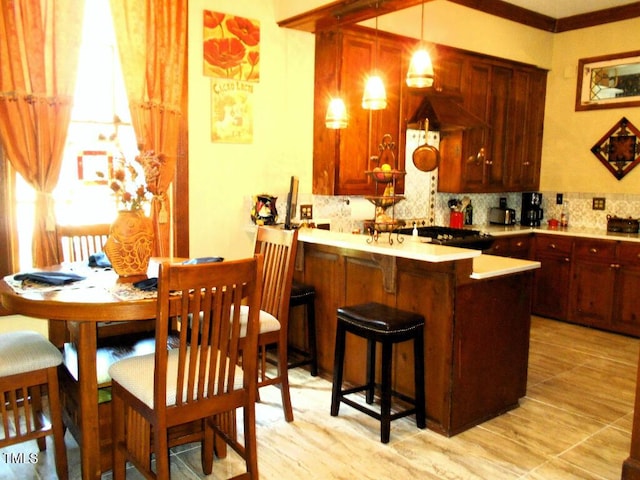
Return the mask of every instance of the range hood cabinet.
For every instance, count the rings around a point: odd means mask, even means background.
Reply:
[[[426,92],[416,90],[411,92],[412,96],[422,96],[422,99],[408,122],[408,128],[414,128],[421,129],[425,118],[429,119],[430,130],[445,132],[450,131],[456,131],[479,127],[489,127],[489,125],[480,118],[465,109],[461,103],[461,97],[449,94],[442,93],[434,90]],[[413,99],[412,103],[415,104],[415,100]]]

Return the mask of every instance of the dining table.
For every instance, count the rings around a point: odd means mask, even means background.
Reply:
[[[85,278],[66,284],[57,286],[24,280],[16,280],[14,275],[5,276],[0,282],[0,302],[10,312],[49,321],[49,339],[58,347],[64,350],[66,342],[72,337],[77,356],[75,365],[71,366],[64,363],[61,369],[61,388],[65,426],[70,430],[79,444],[81,455],[81,471],[83,480],[99,479],[103,471],[110,469],[111,434],[110,423],[110,402],[103,408],[97,373],[98,326],[101,322],[142,321],[156,318],[156,292],[136,288],[133,284],[141,280],[157,277],[158,266],[163,261],[181,261],[185,259],[156,257],[151,260],[146,276],[120,277],[110,268],[94,268],[82,263],[58,265],[37,270],[40,272],[71,272]]]

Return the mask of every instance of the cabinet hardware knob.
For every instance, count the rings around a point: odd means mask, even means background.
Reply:
[[[518,241],[516,244],[517,247],[519,247],[523,246],[523,242],[522,241]]]
[[[554,245],[553,243],[549,245],[549,248],[554,249],[558,248],[557,247],[555,243]]]
[[[593,248],[593,247],[589,249],[590,254],[591,253],[595,253],[594,254],[598,252],[598,249],[597,248]]]
[[[564,260],[567,264],[568,263],[570,262],[570,258],[569,257],[565,257]]]
[[[477,154],[476,159],[476,163],[478,164],[484,162],[482,161],[486,161],[485,152],[485,148],[483,147],[481,147]]]
[[[619,269],[621,265],[619,264],[614,263],[610,265],[610,267],[615,269]]]
[[[525,166],[528,166],[532,163],[528,161],[524,161],[526,162],[523,162],[524,167]]]

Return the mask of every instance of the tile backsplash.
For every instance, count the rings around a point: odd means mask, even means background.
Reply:
[[[449,210],[447,204],[449,199],[469,196],[473,208],[473,225],[480,230],[488,223],[488,212],[491,207],[498,206],[500,197],[507,197],[507,206],[516,210],[516,217],[519,224],[521,212],[521,193],[481,194],[467,194],[433,193],[428,186],[424,191],[413,194],[408,190],[405,195],[405,200],[400,201],[395,207],[395,218],[404,219],[410,226],[415,220],[418,224],[431,225],[448,225]],[[640,218],[640,195],[591,193],[543,192],[542,206],[544,211],[543,226],[551,218],[560,219],[562,205],[556,205],[556,193],[562,193],[569,212],[569,225],[574,227],[597,228],[606,228],[607,215],[622,217]],[[374,219],[374,206],[361,196],[330,196],[306,194],[300,194],[298,204],[313,204],[313,219],[330,220],[332,230],[343,232],[350,232],[356,229],[362,230],[364,219]],[[605,210],[592,210],[593,197],[606,198]],[[277,204],[280,215],[279,221],[284,221],[285,204]],[[252,198],[247,198],[247,212],[251,210]],[[434,199],[433,215],[431,215],[430,202]],[[287,198],[285,193],[279,198]]]
[[[569,225],[575,227],[598,228],[606,229],[607,215],[622,217],[640,218],[640,195],[606,194],[598,193],[544,192],[542,206],[544,211],[543,226],[551,218],[560,219],[562,205],[556,205],[556,193],[562,193],[569,213]],[[473,225],[480,230],[487,222],[489,208],[498,206],[500,197],[507,197],[507,206],[516,210],[516,219],[519,224],[521,212],[521,193],[481,194],[464,194],[436,193],[429,195],[424,193],[413,198],[408,190],[404,200],[396,205],[395,217],[406,220],[409,225],[414,221],[437,225],[448,225],[449,210],[447,204],[449,199],[469,196],[473,209]],[[361,197],[331,196],[310,195],[302,201],[314,204],[314,217],[331,220],[332,231],[352,231],[358,228],[362,229],[362,218],[352,216],[352,205],[366,200]],[[592,210],[592,197],[604,197],[606,201],[605,210]],[[434,199],[434,217],[429,216],[429,203],[432,195]],[[370,204],[369,220],[374,217],[374,206]],[[363,209],[358,206],[358,213]]]

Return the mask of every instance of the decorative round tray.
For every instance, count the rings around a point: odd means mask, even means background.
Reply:
[[[389,183],[393,181],[406,175],[406,172],[394,169],[392,170],[386,170],[388,171],[380,170],[366,171],[365,173],[371,177],[375,181],[379,183]]]
[[[394,205],[405,198],[405,196],[395,195],[393,196],[366,196],[365,198],[376,206],[378,207],[387,208]]]

